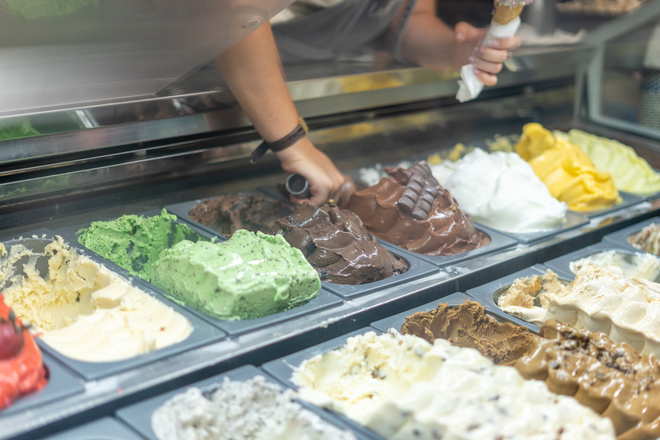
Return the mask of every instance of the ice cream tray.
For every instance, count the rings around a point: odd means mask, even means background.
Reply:
[[[476,258],[483,255],[502,251],[509,248],[515,247],[518,243],[512,238],[487,227],[479,225],[474,228],[483,232],[489,236],[491,241],[487,245],[465,252],[459,254],[444,256],[438,256],[409,252],[422,259],[434,264],[439,267],[447,266]],[[380,242],[401,249],[403,249],[389,242],[379,239]]]
[[[437,271],[437,267],[424,260],[419,258],[418,255],[381,241],[381,244],[390,252],[395,255],[408,261],[410,267],[405,273],[399,274],[392,277],[368,283],[356,285],[340,284],[323,281],[322,284],[325,290],[329,291],[345,299],[357,297],[380,289],[384,289],[394,285],[402,285],[408,281],[422,277]],[[180,219],[203,231],[211,236],[216,236],[225,241],[226,237],[213,228],[207,227],[191,219],[188,213],[198,204],[205,200],[194,200],[166,206],[166,210],[174,214]],[[278,198],[267,192],[262,193],[250,192],[236,194],[261,194],[274,198]]]
[[[615,243],[621,246],[640,252],[644,252],[628,243],[628,237],[640,231],[644,228],[652,224],[660,224],[660,217],[654,217],[649,219],[648,219],[630,226],[604,236],[602,240],[609,242]]]
[[[41,340],[37,339],[39,346],[46,352],[87,380],[94,380],[161,360],[173,355],[227,338],[227,334],[221,330],[210,325],[174,302],[162,297],[147,286],[125,276],[121,276],[121,271],[119,276],[124,279],[130,284],[140,288],[145,293],[156,298],[182,315],[193,325],[193,331],[184,341],[147,353],[142,354],[126,360],[107,362],[86,362],[73,359],[66,356],[57,351]],[[24,236],[31,237],[35,235],[42,238],[29,238],[17,239],[3,242],[8,250],[14,245],[20,244],[36,252],[43,252],[45,246],[53,241],[54,233],[44,230],[39,230]],[[116,266],[85,250],[75,243],[64,241],[80,254],[89,258],[94,262],[109,269],[114,272],[119,272]],[[35,267],[42,274],[48,274],[48,259],[40,256]]]
[[[258,375],[264,376],[267,381],[281,386],[281,384],[259,368],[251,365],[246,365],[234,370],[191,384],[187,386],[143,401],[123,408],[116,412],[116,417],[149,440],[158,440],[151,425],[152,414],[169,399],[191,387],[197,387],[203,390],[213,390],[215,384],[219,384],[226,378],[236,381],[243,381],[248,380]],[[314,413],[330,424],[344,430],[351,428],[338,417],[305,402],[301,402],[302,406]],[[366,440],[371,438],[358,432],[354,432],[359,439]]]
[[[612,250],[631,256],[644,254],[643,251],[633,248],[629,245],[627,246],[623,246],[618,243],[604,241],[599,243],[589,246],[545,262],[544,265],[552,270],[562,278],[569,280],[573,280],[575,276],[570,269],[570,263],[576,260],[587,257],[600,252]]]
[[[497,230],[500,233],[511,237],[520,243],[527,244],[549,239],[558,234],[581,227],[589,223],[589,219],[581,214],[570,211],[568,211],[565,217],[565,221],[558,227],[545,229],[537,231],[525,233],[521,232],[520,233]],[[480,228],[485,227],[480,223],[475,221],[475,225]]]
[[[619,194],[622,200],[619,204],[613,206],[605,209],[600,210],[583,212],[579,212],[571,211],[577,214],[581,214],[590,218],[602,216],[606,216],[620,210],[630,207],[646,200],[646,198],[630,193],[619,191]]]
[[[495,302],[495,296],[504,290],[514,282],[518,278],[544,274],[548,268],[542,265],[535,265],[530,267],[472,289],[467,290],[466,294],[470,297],[475,299],[485,306],[486,310],[493,313],[498,316],[502,316],[513,323],[526,327],[536,333],[539,331],[539,327],[509,314],[503,311]],[[563,281],[568,282],[565,279]]]
[[[254,319],[230,321],[216,318],[205,314],[187,305],[179,306],[191,314],[233,336],[253,331],[260,328],[269,326],[328,308],[340,305],[342,301],[339,297],[324,289],[320,289],[318,296],[302,306],[260,318]],[[169,300],[169,295],[161,289],[138,277],[129,275],[127,271],[108,260],[81,245],[77,241],[77,231],[88,226],[88,224],[73,227],[61,231],[62,235],[70,239],[77,246],[101,260],[106,266],[111,267],[116,271],[124,274],[135,282],[149,288],[160,296]],[[178,220],[191,228],[196,235],[198,240],[224,240],[225,238],[216,232],[207,231],[198,227],[196,223],[185,222]],[[149,211],[144,213],[136,213],[145,217],[159,215],[161,211]]]
[[[83,425],[42,439],[43,440],[88,440],[92,439],[97,440],[143,440],[143,437],[128,428],[113,418],[106,417]]]
[[[338,348],[344,345],[349,337],[363,334],[369,331],[373,331],[377,333],[383,333],[372,327],[365,327],[335,338],[284,357],[266,363],[261,366],[263,370],[289,388],[297,389],[297,386],[291,381],[291,377],[295,369],[301,365],[303,361]],[[382,438],[381,436],[340,414],[332,414],[339,419],[356,433],[361,434],[360,438],[377,440]]]

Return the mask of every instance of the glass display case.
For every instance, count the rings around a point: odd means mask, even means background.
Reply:
[[[0,438],[39,438],[73,429],[84,432],[102,425],[118,432],[117,438],[154,438],[149,419],[155,404],[174,391],[200,381],[206,386],[228,371],[230,377],[245,378],[274,371],[276,360],[361,330],[375,323],[445,299],[494,297],[483,289],[521,271],[538,274],[542,264],[593,245],[614,247],[617,233],[659,215],[660,192],[637,194],[621,192],[620,204],[590,213],[577,213],[565,225],[534,235],[516,234],[475,223],[491,239],[485,250],[449,259],[433,259],[384,242],[384,246],[410,264],[409,272],[371,285],[339,286],[324,281],[319,296],[303,308],[284,311],[269,317],[239,321],[218,320],[172,300],[159,288],[97,255],[78,242],[79,231],[94,222],[133,214],[155,216],[165,208],[204,240],[226,240],[224,236],[189,219],[189,207],[219,195],[249,192],[281,197],[278,186],[286,178],[272,154],[252,166],[248,157],[261,140],[221,78],[213,58],[292,1],[192,1],[184,9],[178,0],[144,0],[127,2],[103,0],[56,1],[71,7],[40,10],[28,6],[39,2],[0,0],[0,52],[4,60],[0,69],[0,239],[7,246],[32,236],[34,247],[58,234],[77,251],[177,310],[193,323],[194,333],[180,346],[99,367],[73,360],[39,341],[50,371],[49,388],[0,412]],[[654,169],[660,169],[660,52],[660,0],[629,2],[614,11],[590,0],[564,2],[538,0],[523,13],[522,45],[505,64],[496,86],[486,88],[476,100],[461,104],[456,100],[458,70],[435,71],[405,64],[376,53],[360,58],[285,64],[282,69],[296,107],[309,126],[309,139],[343,171],[359,183],[364,168],[422,161],[435,154],[449,162],[452,153],[478,148],[512,153],[526,123],[538,123],[552,131],[578,129],[628,145]],[[484,26],[490,17],[491,2],[438,1],[439,15],[452,24],[465,19]],[[320,414],[366,438],[380,438],[326,412]],[[490,312],[501,313],[488,302]]]

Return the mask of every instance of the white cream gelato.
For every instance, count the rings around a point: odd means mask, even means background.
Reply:
[[[438,165],[430,165],[434,176],[442,186],[449,190],[453,197],[457,200],[463,211],[472,216],[475,221],[499,230],[517,233],[531,232],[558,227],[564,222],[567,211],[567,205],[552,197],[548,189],[536,175],[530,165],[516,154],[502,152],[488,153],[480,149],[476,149],[455,162],[445,161]]]
[[[582,266],[592,265],[604,268],[613,266],[622,270],[623,274],[629,277],[637,277],[652,281],[656,281],[660,273],[660,259],[652,255],[637,253],[633,254],[611,250],[596,253],[577,260],[572,261],[569,266],[572,273],[576,274]]]
[[[21,319],[32,324],[34,333],[38,333],[43,341],[62,354],[77,360],[92,362],[104,362],[121,360],[169,346],[184,340],[192,333],[193,327],[187,319],[162,302],[133,286],[127,281],[68,246],[59,237],[46,246],[43,252],[33,252],[22,244],[13,245],[7,252],[0,252],[0,286],[7,302]]]
[[[614,267],[604,268],[588,265],[580,268],[573,282],[561,288],[545,288],[533,280],[542,276],[528,278],[526,284],[535,288],[529,288],[526,293],[519,289],[507,292],[498,299],[498,305],[506,312],[539,326],[549,319],[555,319],[581,329],[586,329],[593,332],[603,332],[616,342],[627,342],[642,355],[649,354],[660,355],[660,284],[635,277],[626,277],[619,268]],[[542,277],[548,278],[543,284],[551,287],[549,277],[557,275],[550,272]]]
[[[305,400],[340,412],[389,439],[546,439],[603,439],[616,437],[611,423],[572,398],[551,393],[542,381],[525,381],[514,368],[497,366],[473,349],[452,346],[447,340],[437,339],[433,346],[419,337],[392,332],[378,336],[373,332],[350,338],[343,347],[305,361],[294,373],[293,380],[300,388],[299,394]]]

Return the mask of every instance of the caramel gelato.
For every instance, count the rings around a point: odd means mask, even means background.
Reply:
[[[348,208],[357,214],[370,232],[382,239],[414,252],[430,255],[454,255],[475,249],[489,243],[490,239],[485,233],[475,230],[472,219],[461,211],[449,192],[440,186],[426,163],[418,163],[407,169],[399,168],[386,168],[387,176],[382,178],[378,184],[356,192],[351,199]]]
[[[277,221],[273,232],[281,234],[291,246],[300,249],[308,261],[317,271],[322,281],[327,281],[332,283],[357,285],[385,279],[407,271],[410,265],[404,260],[395,256],[385,249],[365,227],[356,213],[326,204],[321,209],[306,203],[297,208],[294,213]]]
[[[507,363],[519,358],[525,353],[530,342],[537,338],[533,333],[521,326],[508,323],[501,323],[488,315],[485,308],[477,302],[467,301],[455,307],[440,303],[437,308],[428,312],[418,312],[406,318],[401,330],[403,334],[411,334],[422,338],[432,343],[438,338],[449,340],[452,344],[464,347],[474,348],[497,364]]]

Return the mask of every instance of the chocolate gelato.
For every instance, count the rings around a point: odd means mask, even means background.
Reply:
[[[232,195],[222,195],[210,200],[208,199],[194,207],[189,213],[191,219],[208,227],[215,229],[220,233],[227,236],[232,235],[237,229],[246,229],[254,232],[259,231],[268,233],[276,220],[293,212],[294,205],[269,196],[261,194],[240,193]]]
[[[283,235],[289,244],[301,250],[309,262],[319,273],[321,280],[339,284],[363,284],[391,277],[407,271],[409,266],[406,261],[393,255],[379,244],[372,234],[368,232],[357,215],[349,210],[344,210],[332,205],[325,205],[320,209],[306,203],[297,208],[295,212],[288,216],[277,220],[273,232]]]
[[[581,403],[611,419],[619,439],[657,439],[660,435],[660,363],[654,355],[640,356],[628,343],[615,343],[602,333],[578,329],[551,319],[540,328],[540,336],[526,354],[513,365],[527,379],[545,380],[549,390],[559,394],[572,395]]]
[[[496,364],[508,363],[522,357],[528,347],[537,337],[527,329],[521,326],[508,323],[501,323],[488,315],[485,308],[477,302],[467,301],[460,305],[452,307],[446,304],[440,303],[437,308],[428,312],[418,312],[406,318],[401,330],[403,334],[411,334],[422,338],[433,344],[436,338],[446,339],[455,345],[477,349],[481,354],[490,359]]]
[[[490,239],[485,233],[475,230],[471,218],[462,212],[448,191],[442,188],[432,175],[427,163],[418,163],[407,169],[399,168],[388,168],[384,170],[390,175],[382,178],[378,184],[355,193],[351,199],[348,208],[358,214],[369,231],[380,238],[414,252],[431,255],[453,255],[472,250],[489,243]]]
[[[487,314],[484,307],[475,302],[467,301],[456,308],[441,303],[438,308],[430,312],[421,312],[408,317],[402,328],[402,333],[417,335],[431,342],[438,338],[447,339],[455,345],[474,348],[496,363],[514,366],[524,378],[545,381],[549,390],[559,394],[573,396],[582,404],[591,408],[611,420],[620,440],[655,439],[660,436],[660,363],[654,355],[639,355],[629,344],[614,342],[603,333],[578,329],[555,320],[547,321],[541,328],[538,336],[520,326],[499,322]]]

